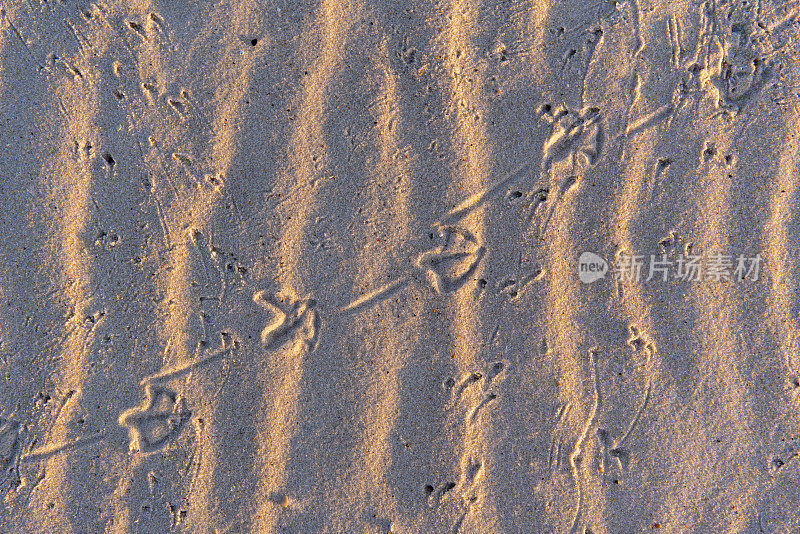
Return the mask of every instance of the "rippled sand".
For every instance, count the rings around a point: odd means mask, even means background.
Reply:
[[[481,2],[475,0],[207,2],[8,0],[0,13],[0,366],[1,531],[11,533],[494,533],[800,532],[800,398],[800,291],[798,153],[800,149],[800,3],[756,0]],[[596,255],[600,278],[583,284],[578,258],[586,251]],[[681,278],[682,260],[700,256],[703,272]],[[630,256],[642,256],[641,277],[622,269]]]

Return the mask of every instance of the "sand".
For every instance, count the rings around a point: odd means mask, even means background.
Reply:
[[[0,457],[1,533],[639,533],[800,533],[800,316],[799,290],[800,3],[760,0],[479,2],[474,0],[205,2],[8,0],[0,7]]]

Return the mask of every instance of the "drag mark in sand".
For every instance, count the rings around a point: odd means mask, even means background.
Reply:
[[[61,452],[72,450],[97,443],[104,438],[104,433],[99,433],[89,436],[76,438],[72,441],[44,446],[24,454],[20,458],[20,463],[40,461],[51,457]]]
[[[164,370],[143,379],[140,383],[142,385],[170,380],[181,376],[216,360],[226,356],[230,356],[234,350],[238,347],[238,342],[235,340],[229,343],[227,334],[221,333],[222,343],[222,348],[213,351],[208,355],[189,363],[172,368]]]
[[[586,422],[577,441],[574,449],[569,458],[574,480],[576,484],[577,500],[570,534],[581,534],[579,527],[584,496],[582,490],[580,467],[583,459],[581,456],[582,446],[587,437],[590,429],[593,424],[600,405],[600,393],[597,369],[597,357],[600,351],[596,348],[591,348],[589,352],[590,367],[592,368],[592,378],[594,386],[594,401]]]

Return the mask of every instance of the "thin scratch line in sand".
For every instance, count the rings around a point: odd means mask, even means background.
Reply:
[[[17,28],[8,16],[4,5],[0,4],[0,14],[8,23],[13,32],[25,48],[29,55],[32,53],[29,46],[22,36]]]
[[[676,106],[671,103],[662,106],[649,114],[640,116],[627,124],[625,131],[625,137],[641,132],[654,125],[664,119],[677,110]]]
[[[193,471],[188,487],[187,494],[187,498],[191,495],[200,472],[202,459],[203,433],[205,426],[204,422],[200,417],[193,420],[197,437],[197,442],[193,450],[191,459],[184,475],[185,476],[189,475],[189,471]],[[194,465],[194,469],[192,469],[193,463]]]
[[[599,386],[597,372],[597,357],[598,349],[594,347],[589,350],[589,354],[592,370],[595,393],[593,407],[578,439],[575,448],[570,456],[570,462],[577,490],[578,498],[570,533],[575,533],[580,516],[582,505],[583,496],[581,488],[580,474],[578,468],[578,458],[581,453],[581,448],[592,425],[596,416],[600,403]]]
[[[473,210],[481,205],[500,189],[526,175],[530,168],[530,164],[526,163],[497,182],[478,192],[470,196],[442,217],[439,224],[452,224],[453,221],[461,219]]]
[[[652,377],[651,360],[653,352],[655,349],[651,343],[647,343],[645,349],[647,356],[645,364],[645,368],[651,373],[648,379],[647,387],[643,401],[627,430],[620,440],[615,444],[615,448],[619,448],[624,444],[626,440],[640,420],[641,415],[646,408],[648,404],[652,388]]]
[[[628,437],[638,422],[649,401],[651,391],[652,381],[648,381],[646,393],[643,402],[622,438],[615,444],[615,448],[621,447],[625,442]]]
[[[392,281],[391,281],[376,289],[368,293],[357,298],[337,311],[343,313],[355,311],[370,305],[375,301],[387,297],[396,291],[403,289],[411,280],[409,276],[404,276]]]
[[[21,456],[19,462],[28,462],[41,460],[51,457],[60,452],[71,450],[96,443],[104,438],[104,433],[99,433],[94,435],[82,438],[78,438],[70,442],[44,446]]]
[[[560,455],[561,443],[556,443],[557,439],[557,434],[570,413],[572,406],[569,402],[560,407],[557,411],[557,420],[554,429],[549,452],[549,464],[552,472],[554,467],[558,467],[560,463]]]
[[[231,346],[216,350],[209,355],[198,360],[170,369],[165,370],[150,376],[146,377],[140,381],[140,385],[144,385],[166,379],[171,379],[186,373],[190,372],[199,367],[231,353],[236,346],[236,342]]]

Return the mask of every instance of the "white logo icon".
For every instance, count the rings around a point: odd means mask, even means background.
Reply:
[[[591,252],[583,252],[579,258],[578,262],[579,278],[582,283],[589,284],[605,277],[609,269],[607,262],[600,256]]]

